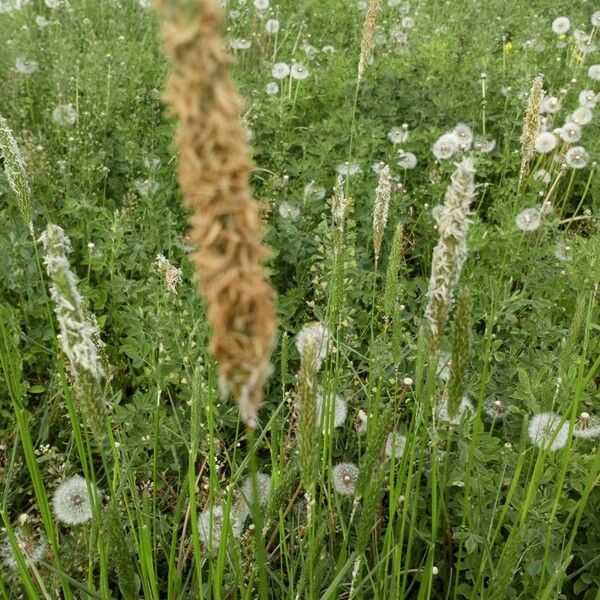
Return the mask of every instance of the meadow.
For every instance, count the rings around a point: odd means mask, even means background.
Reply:
[[[600,141],[596,105],[600,99],[600,5],[587,0],[222,0],[36,0],[0,0],[0,390],[0,599],[367,599],[600,600],[600,360],[598,286],[600,279]],[[205,253],[211,249],[232,263],[224,270]],[[223,43],[232,59],[227,71],[220,62]]]

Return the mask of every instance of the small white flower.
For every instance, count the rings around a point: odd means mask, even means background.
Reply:
[[[320,323],[316,322],[305,325],[297,334],[295,343],[298,351],[302,358],[308,346],[312,346],[314,354],[314,367],[317,372],[319,370],[330,349],[331,335],[327,327]]]
[[[280,24],[278,20],[276,19],[270,19],[266,21],[265,27],[267,34],[272,35],[277,34],[280,28]]]
[[[280,62],[274,64],[271,69],[271,74],[275,79],[282,80],[287,78],[290,74],[290,66],[286,63]]]
[[[278,211],[280,215],[283,219],[294,221],[298,219],[300,215],[300,209],[292,204],[284,200],[279,206]]]
[[[574,122],[566,122],[563,126],[559,131],[559,135],[562,140],[572,144],[578,141],[581,137],[582,132],[580,125]]]
[[[595,65],[591,65],[588,69],[588,77],[596,81],[600,81],[600,64],[593,64]]]
[[[569,30],[571,25],[569,18],[565,17],[566,16],[562,16],[555,19],[552,23],[552,31],[558,35],[566,34]]]
[[[303,64],[299,63],[294,63],[290,70],[290,75],[292,79],[299,80],[305,80],[309,75],[309,71]]]
[[[70,104],[59,105],[54,108],[52,112],[52,120],[57,124],[62,127],[73,125],[77,120],[77,113],[73,105],[69,103]]]
[[[394,144],[398,144],[403,143],[407,141],[409,136],[408,127],[409,125],[405,124],[401,127],[393,127],[387,134],[388,139]]]
[[[344,424],[346,419],[348,410],[347,403],[342,396],[336,395],[333,404],[331,401],[332,397],[330,395],[325,398],[319,392],[316,397],[317,422],[326,425],[331,421],[333,428],[339,428]],[[333,416],[331,414],[333,408]]]
[[[417,158],[414,153],[408,152],[401,152],[398,156],[399,159],[397,164],[402,168],[409,170],[411,170],[415,168],[417,164]]]
[[[458,123],[455,127],[452,132],[458,139],[461,150],[469,149],[473,141],[473,133],[470,127],[463,123]]]
[[[359,471],[358,467],[352,463],[343,462],[337,464],[332,470],[332,480],[333,486],[336,492],[342,495],[353,495],[358,477]]]
[[[265,91],[267,95],[274,95],[278,93],[279,91],[279,85],[275,82],[268,82],[265,87]]]
[[[574,169],[584,169],[587,165],[589,160],[589,156],[586,150],[581,146],[576,146],[569,149],[565,154],[565,161],[568,167]]]
[[[557,414],[551,412],[535,414],[530,420],[528,426],[528,434],[531,441],[538,447],[551,450],[558,450],[564,447],[568,441],[569,423],[567,422],[560,425],[562,418]]]
[[[540,208],[526,208],[516,216],[515,221],[516,227],[522,231],[526,231],[528,232],[537,230],[541,225],[541,215]]]
[[[210,507],[201,512],[198,516],[198,531],[200,540],[212,553],[218,550],[223,532],[224,520],[223,508],[219,505],[214,505],[211,512]]]
[[[390,459],[393,455],[396,460],[401,458],[403,454],[406,444],[407,440],[406,436],[396,432],[390,432],[387,437],[386,441],[385,450],[385,455]]]
[[[534,145],[537,152],[544,154],[550,153],[556,148],[558,141],[556,137],[553,133],[549,132],[543,132],[537,136],[536,140]]]
[[[433,146],[432,151],[436,159],[441,160],[446,160],[450,158],[458,151],[460,144],[459,140],[454,133],[446,133],[439,137]]]
[[[86,481],[82,476],[75,475],[60,485],[55,491],[52,500],[54,514],[58,520],[69,525],[75,525],[84,523],[90,520],[93,515],[91,502]],[[92,492],[96,493],[95,487],[91,484]]]
[[[15,59],[15,69],[20,73],[26,75],[30,75],[34,73],[38,70],[38,64],[36,61],[20,56]]]

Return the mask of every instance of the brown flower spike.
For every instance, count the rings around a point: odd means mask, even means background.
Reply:
[[[241,104],[228,73],[231,60],[226,51],[220,32],[223,21],[223,13],[218,0],[163,0],[161,4],[164,13],[163,34],[164,44],[171,61],[171,69],[164,96],[179,121],[177,135],[180,157],[178,176],[186,204],[192,208],[190,237],[198,249],[192,255],[207,308],[207,316],[213,330],[210,351],[218,362],[222,391],[233,394],[238,399],[242,420],[251,427],[256,427],[256,414],[262,400],[262,386],[271,371],[270,359],[276,325],[273,289],[266,280],[261,261],[269,254],[262,242],[262,230],[257,203],[252,199],[249,178],[252,167],[248,157],[245,130],[240,121]]]

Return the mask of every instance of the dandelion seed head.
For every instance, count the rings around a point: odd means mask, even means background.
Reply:
[[[274,95],[278,93],[279,91],[279,85],[275,82],[268,82],[265,87],[265,91],[267,95]]]
[[[34,60],[21,56],[16,58],[14,63],[16,71],[24,75],[30,75],[38,71],[38,63]]]
[[[547,170],[543,169],[539,169],[534,172],[533,176],[535,180],[541,181],[546,184],[549,184],[551,181],[551,176],[549,172]]]
[[[326,193],[325,187],[318,185],[314,180],[305,185],[303,193],[305,198],[309,198],[309,197],[313,198],[317,200],[321,200],[325,197]]]
[[[495,149],[496,145],[496,141],[492,139],[486,139],[478,137],[474,139],[473,146],[475,151],[482,154],[486,154],[491,153]]]
[[[358,468],[354,463],[342,462],[334,466],[332,470],[332,481],[335,491],[341,495],[345,495],[350,496],[354,494],[359,472]]]
[[[250,49],[252,44],[251,40],[244,38],[231,38],[228,43],[229,47],[233,50],[240,50],[242,51]]]
[[[347,417],[348,407],[347,403],[341,395],[336,395],[332,404],[330,395],[325,399],[322,394],[318,393],[316,397],[317,421],[325,426],[331,421],[333,428],[340,428],[345,422]],[[330,414],[333,407],[333,415]]]
[[[311,323],[304,326],[297,334],[295,344],[300,356],[303,357],[308,346],[312,346],[314,350],[314,367],[317,372],[319,370],[330,349],[331,335],[327,327],[320,323]]]
[[[558,243],[554,250],[554,257],[558,260],[562,262],[568,262],[572,260],[572,248],[564,243]]]
[[[594,64],[589,67],[587,73],[589,78],[590,78],[595,81],[600,81],[600,64]]]
[[[274,35],[279,32],[280,28],[280,22],[276,19],[269,19],[265,24],[265,29],[268,35]]]
[[[473,141],[473,133],[470,127],[463,123],[458,123],[454,128],[452,132],[458,139],[462,150],[470,148]]]
[[[592,90],[582,90],[578,96],[579,105],[591,109],[596,106],[598,99],[598,95]]]
[[[283,219],[294,221],[298,219],[300,215],[300,209],[292,204],[284,200],[279,206],[278,211],[280,215]]]
[[[437,415],[438,419],[451,425],[459,425],[464,417],[474,413],[474,408],[470,399],[466,395],[462,398],[455,415],[451,418],[449,411],[448,400],[445,396],[438,405],[437,410]]]
[[[560,111],[561,104],[558,98],[554,96],[545,96],[542,105],[542,111],[547,113],[554,114]]]
[[[216,552],[219,548],[223,532],[224,520],[223,508],[219,505],[214,505],[211,510],[209,506],[198,515],[198,531],[200,541],[212,552]]]
[[[16,542],[23,556],[26,566],[33,566],[43,558],[48,549],[48,541],[45,535],[41,534],[35,535],[31,532],[27,531],[22,526],[16,526],[13,531]],[[18,566],[18,562],[8,537],[6,537],[0,544],[0,559],[8,568],[17,570]]]
[[[544,154],[546,154],[552,151],[556,148],[558,141],[556,137],[557,136],[550,132],[542,132],[536,137],[534,146],[537,152]]]
[[[398,166],[407,170],[411,170],[415,168],[417,164],[417,158],[415,154],[410,152],[402,152],[398,154],[398,163],[397,161]]]
[[[336,172],[338,175],[349,176],[353,176],[361,173],[361,168],[357,163],[351,162],[346,161],[336,167]]]
[[[271,68],[271,74],[275,79],[282,80],[287,78],[290,74],[290,67],[287,63],[279,62],[274,64]]]
[[[539,208],[532,207],[523,210],[516,216],[515,221],[516,226],[519,230],[529,232],[537,230],[541,225],[541,212]]]
[[[564,447],[568,441],[569,425],[567,422],[560,425],[562,418],[557,414],[550,412],[545,412],[534,415],[530,420],[528,426],[528,434],[531,441],[540,448],[552,450],[558,450]]]
[[[403,454],[406,444],[407,440],[406,436],[397,432],[390,432],[386,438],[385,451],[385,455],[390,459],[393,455],[396,460],[401,458]]]
[[[589,155],[583,146],[575,146],[567,150],[565,154],[565,162],[568,167],[574,169],[582,169],[586,167],[589,161]]]
[[[408,126],[404,126],[400,127],[394,127],[388,131],[387,136],[390,141],[394,144],[404,143],[408,140],[409,136]]]
[[[271,490],[271,476],[262,472],[258,472],[256,475],[256,497],[254,495],[254,482],[252,476],[247,477],[240,491],[243,498],[247,505],[249,510],[256,499],[256,504],[261,507],[265,507],[268,502]]]
[[[593,27],[600,27],[600,11],[597,11],[592,14],[591,19],[591,23]]]
[[[268,9],[269,5],[269,0],[254,0],[253,4],[257,10],[262,11]]]
[[[589,124],[592,121],[593,117],[592,111],[587,106],[581,106],[575,110],[568,118],[569,121],[572,121],[581,126]]]
[[[305,80],[309,75],[309,70],[303,64],[299,63],[294,63],[290,70],[290,75],[292,79],[299,80]]]
[[[85,479],[79,475],[75,475],[61,484],[55,491],[52,499],[52,503],[55,516],[60,521],[69,525],[76,525],[84,523],[90,520],[93,516],[91,500],[88,491],[88,486]],[[92,491],[96,491],[92,484]]]
[[[586,412],[582,412],[576,420],[573,432],[574,437],[586,439],[589,439],[600,436],[600,420]]]
[[[486,415],[490,418],[494,420],[501,420],[505,419],[508,414],[508,407],[500,400],[494,396],[488,398],[484,405],[483,410]]]
[[[576,123],[572,121],[566,123],[560,128],[559,132],[559,136],[562,140],[572,144],[580,140],[582,133],[581,126]]]
[[[446,160],[452,157],[459,149],[460,141],[454,133],[446,133],[440,136],[433,146],[432,151],[436,159],[441,160]]]
[[[560,16],[555,19],[552,23],[552,29],[555,34],[560,35],[565,34],[570,30],[571,24],[569,18],[565,16]]]

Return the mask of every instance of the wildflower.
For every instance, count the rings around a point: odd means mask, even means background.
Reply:
[[[219,505],[215,505],[210,510],[210,507],[201,512],[198,516],[198,531],[200,540],[212,553],[218,550],[223,532],[224,520],[223,508]]]
[[[267,34],[272,35],[276,34],[279,30],[280,28],[280,24],[278,20],[276,19],[270,19],[266,22],[265,27]]]
[[[589,124],[592,120],[593,116],[592,112],[589,108],[584,106],[581,106],[575,110],[568,118],[569,121],[572,121],[579,125],[585,125]]]
[[[522,231],[536,231],[541,225],[541,215],[540,208],[526,208],[516,216],[515,221],[516,227]]]
[[[475,151],[479,153],[484,154],[490,153],[494,150],[496,145],[496,141],[492,139],[484,139],[479,137],[474,139],[473,146]]]
[[[385,447],[385,455],[390,459],[393,455],[396,460],[402,457],[406,444],[407,440],[406,436],[396,432],[390,432],[387,437]]]
[[[571,25],[569,18],[565,17],[566,16],[562,16],[555,19],[552,23],[552,31],[558,35],[566,34],[569,30]]]
[[[586,412],[582,412],[575,422],[573,433],[574,437],[587,439],[600,436],[600,421]]]
[[[389,205],[391,194],[391,177],[389,167],[386,165],[380,169],[378,175],[379,179],[375,194],[375,202],[373,214],[374,246],[375,262],[378,262],[383,236],[387,222],[388,217]]]
[[[266,84],[265,88],[265,92],[269,95],[274,95],[278,93],[279,91],[279,85],[275,82],[270,82]]]
[[[592,90],[584,90],[579,93],[578,97],[579,105],[590,109],[595,107],[597,103],[598,99],[598,95]]]
[[[182,270],[171,264],[169,260],[165,258],[163,254],[157,254],[155,264],[160,273],[163,274],[165,286],[168,292],[173,294],[177,294],[177,286],[181,284],[182,278]]]
[[[567,443],[569,430],[569,423],[564,423],[560,425],[562,418],[560,415],[550,412],[535,414],[530,420],[528,426],[528,434],[531,441],[540,448],[552,450],[558,450],[564,447]]]
[[[30,75],[34,73],[38,70],[38,64],[36,61],[20,56],[15,59],[15,69],[20,73],[26,75]]]
[[[439,137],[433,146],[432,150],[436,159],[441,160],[445,160],[451,158],[458,150],[460,145],[460,141],[454,133],[446,133]]]
[[[269,7],[269,0],[254,0],[254,5],[256,9],[260,11],[265,10]]]
[[[348,408],[347,403],[342,396],[336,395],[332,407],[330,401],[326,401],[321,393],[318,393],[316,397],[317,422],[322,423],[325,425],[332,421],[333,428],[337,428],[342,426],[346,420]],[[333,407],[333,415],[331,415],[331,410]],[[323,413],[324,406],[326,412]],[[332,396],[328,396],[329,400]]]
[[[441,421],[449,423],[451,425],[458,425],[462,420],[463,416],[474,412],[473,404],[467,396],[463,397],[454,416],[450,418],[447,396],[445,394],[437,407],[437,416]]]
[[[508,413],[508,409],[506,405],[500,400],[493,396],[488,398],[484,405],[483,410],[485,414],[489,417],[494,420],[502,420],[506,417]]]
[[[553,114],[558,113],[561,107],[561,104],[558,98],[553,96],[548,96],[544,98],[542,105],[542,112]]]
[[[336,172],[340,175],[347,176],[351,176],[359,174],[361,170],[360,166],[356,163],[346,161],[336,167]]]
[[[559,133],[560,138],[564,141],[570,143],[574,143],[578,141],[581,137],[582,132],[580,126],[576,123],[571,121],[564,124],[562,128],[560,128]]]
[[[588,77],[596,81],[600,81],[600,64],[593,64],[595,65],[591,65],[588,69]]]
[[[52,500],[54,513],[57,519],[62,522],[69,525],[76,525],[84,523],[90,520],[93,515],[91,501],[88,491],[88,485],[85,479],[79,475],[75,475],[61,484],[55,491]],[[92,493],[97,493],[95,486],[91,485]]]
[[[288,202],[284,201],[278,206],[278,211],[281,217],[285,219],[294,221],[298,219],[300,215],[300,209]]]
[[[275,79],[282,80],[286,78],[290,75],[290,66],[286,63],[280,62],[274,64],[271,69],[271,74]]]
[[[465,150],[470,148],[473,141],[473,133],[470,127],[463,123],[458,123],[454,128],[452,132],[459,140],[459,145],[461,150]]]
[[[536,151],[543,154],[546,154],[552,151],[556,148],[558,142],[556,137],[553,133],[547,132],[543,132],[537,136],[534,146]]]
[[[587,165],[589,160],[589,156],[586,150],[581,146],[576,146],[569,149],[565,154],[565,161],[568,167],[574,169],[584,169]]]
[[[541,181],[546,184],[549,184],[551,180],[551,176],[549,172],[547,170],[543,169],[539,169],[534,172],[533,176],[535,180]]]
[[[16,542],[27,566],[33,566],[42,559],[46,553],[48,548],[48,541],[45,535],[41,534],[37,535],[27,531],[22,527],[18,525],[13,531]],[[9,569],[18,569],[18,562],[8,537],[6,537],[0,545],[0,557]]]
[[[440,237],[433,253],[430,280],[427,294],[428,300],[425,315],[430,327],[431,337],[430,342],[432,354],[436,353],[438,343],[442,336],[448,313],[453,301],[454,290],[458,282],[467,254],[466,240],[469,223],[470,206],[475,194],[473,159],[467,158],[458,164],[445,195],[445,202],[437,219]]]
[[[292,79],[299,80],[305,80],[309,75],[309,71],[305,66],[300,63],[294,63],[291,68],[290,75]]]
[[[314,350],[314,367],[315,371],[319,370],[324,360],[329,352],[329,347],[331,335],[328,329],[320,323],[311,323],[303,327],[298,333],[296,337],[296,348],[302,358],[308,345],[313,346]]]
[[[337,464],[332,470],[332,480],[333,486],[336,492],[342,495],[352,495],[354,494],[359,472],[358,467],[353,463],[343,462]]]
[[[402,168],[409,170],[411,170],[415,168],[417,164],[417,159],[414,153],[408,152],[401,152],[398,156],[399,159],[397,164]]]
[[[408,128],[408,124],[404,123],[401,127],[394,127],[388,131],[387,136],[390,141],[394,144],[405,143],[408,139],[409,135]]]

